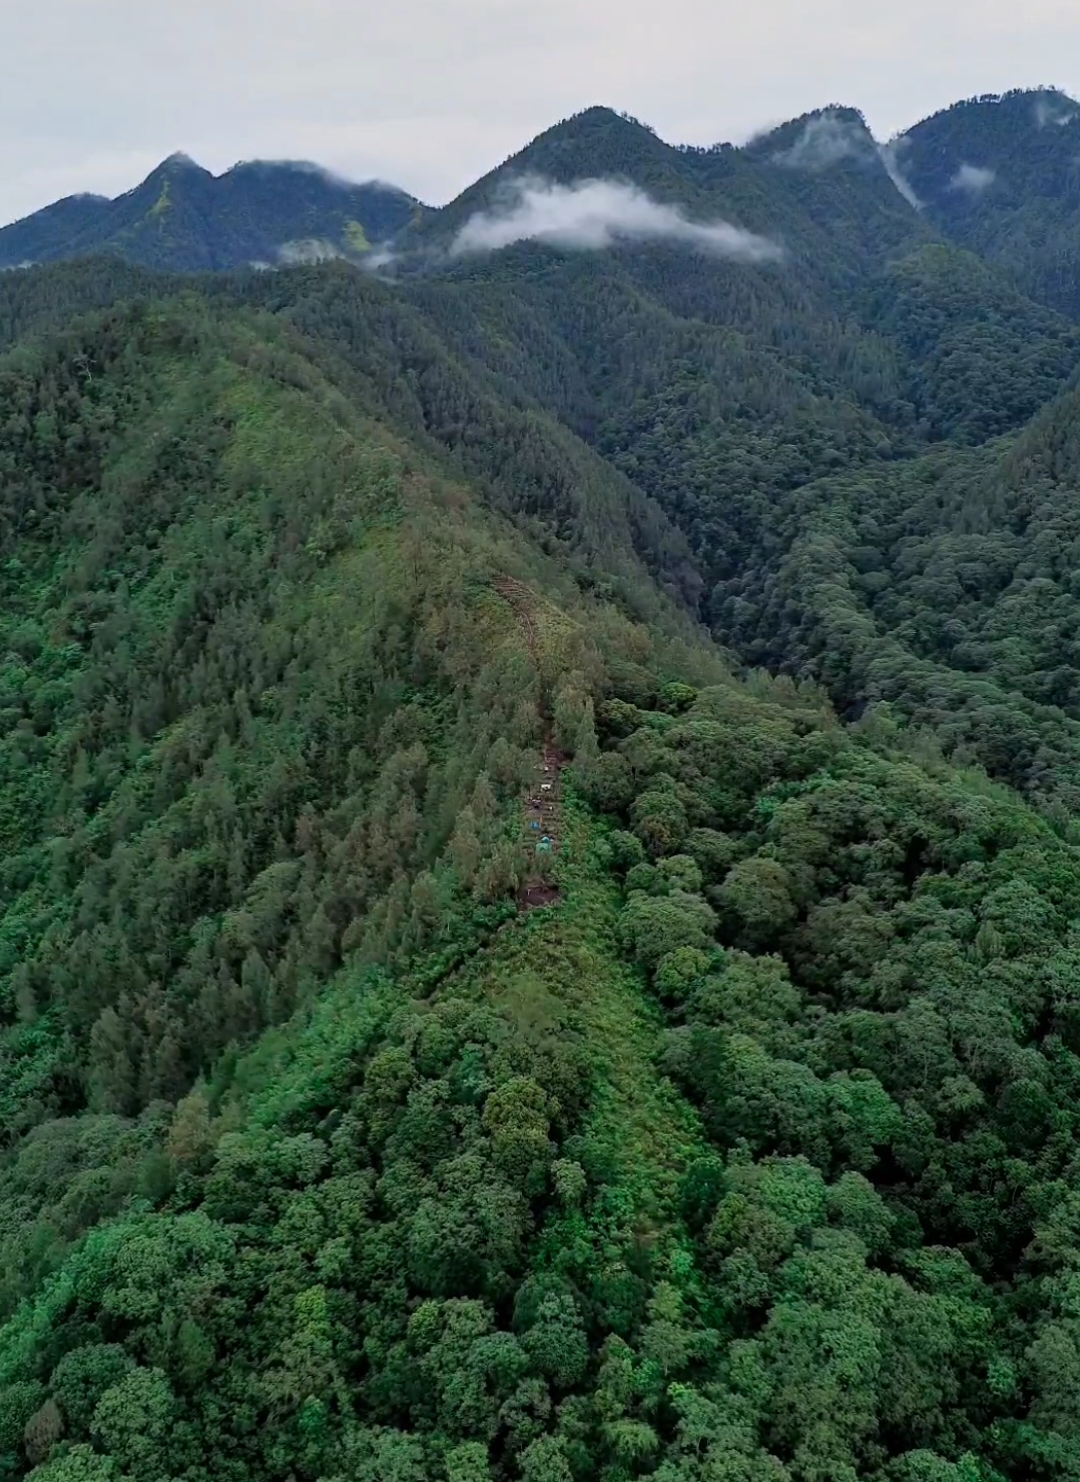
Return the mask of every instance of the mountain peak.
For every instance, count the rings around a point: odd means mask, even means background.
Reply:
[[[356,184],[306,161],[248,161],[217,177],[183,152],[175,152],[159,163],[141,183],[115,199],[84,197],[53,205],[0,232],[0,266],[114,252],[136,263],[178,271],[227,270],[257,262],[283,262],[286,249],[298,243],[318,242],[325,256],[355,257],[394,236],[412,217],[418,203],[404,192],[381,183]]]
[[[1009,131],[1017,138],[1054,125],[1065,126],[1080,118],[1080,102],[1063,90],[1052,86],[977,95],[955,103],[933,114],[908,130],[904,137],[916,138],[958,126],[968,131],[982,128],[998,133]]]
[[[200,165],[188,155],[178,151],[168,156],[155,167],[138,186],[124,195],[131,196],[148,189],[161,188],[164,184],[184,179],[194,181],[212,182],[214,178],[211,172]]]
[[[848,159],[869,160],[877,156],[878,148],[862,111],[846,105],[833,104],[808,113],[753,138],[744,147],[744,152],[751,157],[768,158],[779,164],[810,171],[825,169]]]
[[[189,155],[183,151],[175,151],[166,158],[158,168],[183,169],[188,169],[203,174],[209,173]]]
[[[651,139],[665,149],[654,128],[628,113],[617,111],[605,105],[595,105],[563,119],[540,134],[515,158],[538,147],[564,143],[577,147],[587,144],[606,143],[618,139],[626,143],[637,141],[640,145]]]
[[[529,174],[565,184],[586,178],[630,178],[646,188],[662,183],[678,153],[661,139],[652,128],[631,116],[596,104],[555,124],[468,188],[445,209],[444,221],[456,221],[469,211],[489,202],[505,183]]]
[[[942,221],[964,234],[958,223],[961,219],[975,221],[1007,204],[1036,199],[1066,201],[1076,200],[1077,129],[1080,125],[1080,104],[1068,94],[1054,87],[975,96],[946,108],[919,123],[902,136],[905,165],[918,192]]]
[[[226,176],[243,176],[300,175],[316,178],[327,184],[347,189],[355,187],[358,183],[312,161],[288,158],[276,159],[254,158],[239,161],[226,172]]]

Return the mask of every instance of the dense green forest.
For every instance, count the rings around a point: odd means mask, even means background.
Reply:
[[[807,116],[741,149],[677,150],[636,121],[598,108],[558,125],[442,211],[400,218],[397,259],[380,275],[341,262],[215,275],[152,272],[102,237],[103,255],[0,275],[0,1479],[58,1482],[1064,1482],[1080,1477],[1080,466],[1080,323],[1059,283],[1072,223],[1061,94],[981,99],[929,121],[886,157],[850,109]],[[782,244],[782,256],[742,262],[661,239],[577,250],[546,240],[456,255],[455,235],[523,178],[626,180],[695,221],[723,217]],[[1024,182],[998,217],[985,176],[964,217],[949,182],[962,163]]]

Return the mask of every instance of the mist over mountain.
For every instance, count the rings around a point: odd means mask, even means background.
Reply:
[[[1045,88],[969,100],[881,142],[855,108],[833,103],[736,146],[675,147],[636,119],[597,107],[558,123],[440,209],[298,163],[248,162],[217,177],[176,155],[118,200],[74,196],[0,231],[0,516],[0,1477],[37,1482],[1066,1482],[1080,1476],[1080,207],[1080,104]]]

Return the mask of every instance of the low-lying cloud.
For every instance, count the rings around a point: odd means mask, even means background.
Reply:
[[[571,249],[600,250],[625,242],[672,241],[712,255],[748,262],[777,260],[784,255],[778,244],[722,220],[709,223],[692,222],[679,207],[658,202],[636,186],[603,179],[582,180],[566,186],[538,178],[520,178],[509,185],[504,202],[492,209],[475,213],[458,232],[449,250],[453,256],[494,251],[520,241],[533,240]]]
[[[263,269],[320,264],[331,261],[345,260],[368,272],[377,272],[390,267],[396,262],[398,256],[387,243],[380,244],[360,254],[348,253],[331,241],[324,239],[303,239],[284,243],[277,250],[277,263],[254,261],[249,264],[252,268]]]
[[[950,181],[950,188],[974,196],[980,195],[993,184],[996,178],[996,172],[991,168],[962,163]]]
[[[789,168],[817,172],[828,168],[847,158],[873,156],[874,145],[867,131],[852,120],[842,118],[834,112],[827,111],[809,120],[792,146],[773,155],[773,161]]]
[[[1041,129],[1051,125],[1061,127],[1070,123],[1079,116],[1076,111],[1060,104],[1052,103],[1041,97],[1034,103],[1034,116],[1037,127]]]
[[[398,259],[398,255],[387,243],[374,248],[359,259],[358,265],[370,272],[377,272],[392,267]]]
[[[287,242],[278,248],[278,256],[280,264],[286,266],[309,265],[339,259],[345,256],[344,252],[333,243],[327,240],[315,239],[306,239]]]

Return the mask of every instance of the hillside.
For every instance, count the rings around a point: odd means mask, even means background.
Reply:
[[[856,111],[834,106],[737,149],[684,150],[604,108],[557,125],[442,211],[407,216],[381,274],[342,261],[206,274],[193,244],[287,240],[307,189],[314,220],[338,185],[282,166],[241,167],[218,180],[174,159],[137,201],[59,203],[34,228],[75,257],[0,278],[0,1478],[49,1482],[1061,1482],[1080,1475],[1077,1176],[1080,1135],[1080,590],[1076,581],[1080,330],[1069,306],[935,202],[921,145],[879,146]],[[957,109],[936,142],[942,176],[967,120],[992,119],[1017,164],[1071,126],[1028,122],[1041,93]],[[143,210],[166,192],[170,238]]]
[[[590,581],[535,543],[566,520],[540,489],[516,527],[500,515],[490,447],[465,483],[391,390],[411,384],[272,315],[193,295],[100,312],[0,366],[5,442],[2,741],[4,1047],[0,1433],[12,1475],[73,1476],[495,1476],[677,1475],[702,1468],[795,1478],[822,1470],[917,1477],[971,1450],[1004,1469],[1072,1446],[1055,1388],[1070,1237],[1047,1223],[1073,1140],[1070,920],[1080,908],[1080,854],[1014,797],[919,753],[885,725],[846,734],[819,693],[784,681],[737,682],[624,548],[596,549],[587,523],[574,526]],[[532,869],[522,813],[547,729],[569,755],[552,906],[522,913],[514,898]],[[381,356],[403,336],[391,293],[338,271],[324,285],[383,315]],[[628,618],[596,586],[599,572],[636,595],[650,625]],[[573,445],[539,441],[533,454],[544,466]],[[985,1183],[997,1158],[1007,1200]],[[469,377],[444,351],[443,375]]]
[[[95,196],[71,197],[0,229],[0,269],[103,254],[118,256],[128,262],[164,270],[185,271],[228,270],[261,263],[266,266],[340,256],[358,260],[376,244],[391,238],[412,219],[419,203],[401,191],[377,182],[357,184],[340,180],[314,166],[293,162],[247,162],[215,177],[184,155],[174,155],[157,167],[140,185],[114,200]]]

